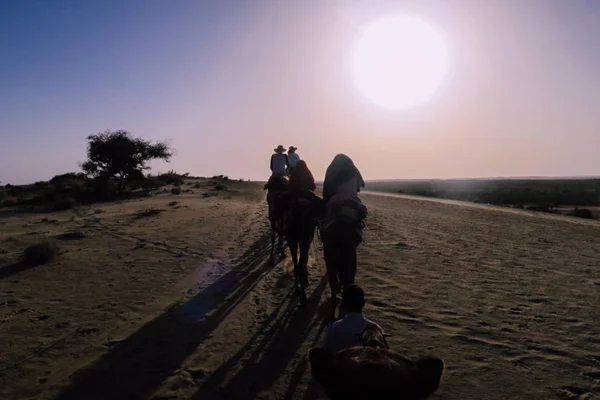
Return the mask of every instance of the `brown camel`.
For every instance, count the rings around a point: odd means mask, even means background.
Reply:
[[[308,278],[308,260],[310,247],[314,238],[315,229],[317,225],[317,220],[320,216],[320,205],[321,199],[310,191],[301,191],[287,194],[282,201],[285,210],[284,225],[284,234],[290,250],[294,267],[294,274],[296,282],[296,288],[300,297],[301,304],[306,303],[306,289],[309,283]]]
[[[268,191],[267,195],[268,211],[268,216],[271,228],[271,249],[269,263],[272,266],[275,262],[275,243],[277,238],[277,250],[279,251],[282,258],[285,256],[283,241],[284,230],[283,225],[283,221],[284,213],[282,201],[283,196],[287,193],[288,181],[285,177],[274,176],[270,178],[269,182],[264,186]]]
[[[328,397],[332,400],[366,399],[391,400],[423,400],[435,392],[439,386],[444,372],[444,361],[438,358],[427,357],[413,361],[387,348],[387,343],[382,333],[376,325],[368,325],[361,334],[361,338],[365,345],[345,349],[333,354],[328,353],[324,348],[312,348],[309,352],[309,364],[312,377],[321,385]]]

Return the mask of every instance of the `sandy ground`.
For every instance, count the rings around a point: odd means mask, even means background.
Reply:
[[[202,187],[178,196],[162,195],[146,199],[43,215],[14,215],[6,211],[0,218],[0,399],[317,399],[319,388],[307,377],[305,356],[309,348],[322,342],[329,312],[322,254],[317,240],[311,252],[311,283],[308,306],[299,309],[292,293],[291,262],[288,257],[273,267],[267,266],[269,238],[264,193],[257,184],[230,184],[232,191],[205,198]],[[390,346],[409,356],[432,354],[443,357],[448,365],[444,381],[433,399],[600,399],[600,223],[574,223],[572,219],[534,213],[390,196],[363,195],[369,211],[365,241],[360,247],[358,280],[368,295],[367,315],[390,333]],[[80,230],[86,237],[76,240],[59,240],[62,253],[56,262],[27,270],[14,263],[25,245],[43,236],[53,236]],[[152,207],[165,210],[155,215],[142,217],[137,213]]]

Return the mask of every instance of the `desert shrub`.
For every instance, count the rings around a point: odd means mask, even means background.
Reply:
[[[165,210],[161,209],[151,207],[147,209],[139,211],[136,214],[136,218],[145,218],[154,216],[158,215],[164,211]]]
[[[74,198],[67,196],[65,197],[57,197],[54,201],[52,208],[53,211],[62,211],[71,209],[77,206],[77,202]]]
[[[222,176],[221,180],[222,179],[224,181],[228,181],[229,179],[229,177],[227,176]]]
[[[179,202],[177,201],[172,201],[167,204],[172,207],[173,207],[179,204]]]
[[[0,187],[0,204],[6,199],[8,195],[6,189],[4,187]]]
[[[171,194],[176,195],[180,195],[181,193],[181,188],[179,187],[175,187],[171,189]]]
[[[172,171],[169,172],[164,174],[163,174],[158,175],[157,178],[164,184],[180,185],[185,182],[184,181],[184,177]]]
[[[222,184],[217,184],[214,186],[214,190],[219,191],[225,190],[228,188],[224,185]]]
[[[98,179],[94,181],[93,188],[93,194],[94,200],[110,200],[116,198],[118,194],[118,186],[116,182],[109,180],[102,179]]]
[[[41,241],[26,248],[23,254],[23,260],[26,264],[35,266],[48,263],[56,258],[59,252],[59,248],[55,242],[49,239],[46,239]]]
[[[575,217],[588,219],[592,219],[595,217],[594,216],[591,210],[586,208],[575,208],[573,211],[572,215]]]
[[[193,187],[199,189],[197,188],[201,188],[201,184],[199,183],[195,183]]]
[[[17,199],[13,198],[7,198],[2,202],[2,206],[5,207],[12,207],[17,205],[18,203]]]

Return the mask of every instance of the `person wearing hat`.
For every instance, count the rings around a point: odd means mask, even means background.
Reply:
[[[300,160],[300,156],[296,152],[297,148],[293,146],[289,146],[288,152],[289,168],[288,172],[290,175],[293,168],[295,168],[297,164]]]
[[[325,349],[332,354],[344,349],[361,345],[361,334],[366,327],[370,324],[374,324],[383,332],[380,326],[366,318],[363,313],[363,309],[365,305],[365,295],[363,289],[356,285],[349,285],[344,288],[340,306],[340,313],[344,314],[341,319],[331,324],[326,335],[325,344]]]
[[[289,161],[288,157],[285,153],[285,148],[281,145],[274,149],[275,154],[272,155],[270,161],[270,168],[273,176],[286,176],[286,171],[289,166]]]

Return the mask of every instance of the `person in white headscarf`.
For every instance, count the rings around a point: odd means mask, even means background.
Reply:
[[[344,154],[337,154],[327,169],[323,186],[323,199],[326,204],[333,196],[338,195],[347,198],[356,198],[361,188],[365,187],[365,183],[360,172],[351,159]]]

